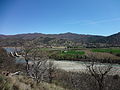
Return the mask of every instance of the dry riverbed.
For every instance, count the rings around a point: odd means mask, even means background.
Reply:
[[[90,63],[88,62],[84,62],[86,63],[79,61],[54,61],[54,65],[57,66],[55,67],[66,71],[79,72],[83,72],[87,73],[88,71],[86,66],[90,65]],[[116,64],[112,64],[112,66],[111,64],[112,68],[110,72],[108,73],[114,75],[119,74],[120,76],[120,65]],[[100,63],[101,64],[95,64],[96,69],[97,68],[101,67],[110,66],[108,64],[104,64]]]

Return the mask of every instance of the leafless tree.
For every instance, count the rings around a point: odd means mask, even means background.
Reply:
[[[49,61],[48,64],[48,73],[49,83],[52,83],[53,79],[55,76],[55,74],[56,66],[55,66],[53,61]]]
[[[43,78],[47,76],[47,79],[48,77],[50,83],[52,82],[54,69],[53,64],[49,59],[48,61],[48,56],[46,51],[42,50],[41,48],[36,46],[34,43],[35,42],[31,42],[29,43],[28,43],[24,46],[22,50],[24,51],[22,51],[23,55],[21,55],[25,58],[26,64],[26,68],[27,74],[31,76],[32,78],[38,82],[42,81],[45,79]]]
[[[112,64],[111,63],[107,64],[99,63],[101,62],[95,62],[99,60],[91,59],[91,62],[90,63],[86,65],[88,70],[88,71],[93,78],[94,76],[95,81],[96,81],[98,86],[98,90],[104,90],[105,85],[104,87],[105,83],[104,81],[105,79],[105,78],[108,74],[112,68]]]
[[[35,46],[33,42],[34,41],[31,41],[27,42],[22,45],[20,54],[22,55],[22,58],[23,56],[26,62],[26,71],[28,75],[29,71],[29,67],[30,69],[29,64],[29,60],[30,62],[32,55],[31,57],[32,53],[31,55],[33,48],[34,50]]]
[[[52,83],[52,81],[54,77],[55,67],[52,61],[48,59],[47,54],[45,51],[38,49],[40,48],[36,48],[32,50],[32,54],[33,52],[32,56],[33,55],[31,59],[33,60],[33,63],[30,68],[29,72],[31,77],[33,77],[37,82],[44,81],[44,76],[48,82],[51,83]]]
[[[47,60],[44,60],[42,59],[36,62],[34,62],[34,64],[30,67],[29,74],[32,78],[38,82],[43,81],[43,77],[45,72],[47,69],[47,65],[46,64]]]

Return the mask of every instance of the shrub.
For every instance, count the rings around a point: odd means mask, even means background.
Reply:
[[[0,76],[0,90],[12,90],[12,86],[8,78],[1,75]]]

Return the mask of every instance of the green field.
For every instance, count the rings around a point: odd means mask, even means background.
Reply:
[[[86,53],[83,51],[71,50],[69,51],[62,51],[61,54],[70,55],[84,55]]]
[[[107,49],[92,49],[92,52],[101,52],[105,53],[103,52],[107,53],[118,54],[120,54],[120,49],[114,48],[115,49],[111,48],[112,49],[109,48]]]
[[[84,51],[76,50],[56,50],[58,51],[53,51],[50,53],[49,54],[50,58],[62,60],[70,60],[73,59],[71,60],[78,59],[83,58],[83,57],[85,53]]]

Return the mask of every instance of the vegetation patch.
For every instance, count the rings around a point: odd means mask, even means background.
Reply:
[[[100,49],[92,49],[92,52],[100,52],[105,53],[103,52],[107,53],[118,54],[120,54],[120,49],[114,48],[116,49],[109,48],[111,49],[107,48],[109,49],[102,49],[98,48]]]
[[[75,50],[77,51],[73,50],[69,50],[71,51],[62,51],[61,54],[70,55],[76,55],[76,54],[80,55],[84,55],[86,53],[83,51],[79,51]]]
[[[51,53],[50,52],[50,56],[49,54],[50,58],[54,59],[63,60],[77,60],[83,58],[85,53],[84,51],[76,50],[57,50],[59,51],[55,51]]]

